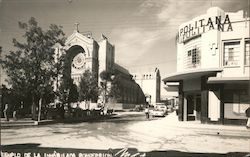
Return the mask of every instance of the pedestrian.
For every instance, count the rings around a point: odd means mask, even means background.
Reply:
[[[19,109],[18,105],[15,103],[13,109],[13,119],[16,120],[17,120],[17,113]]]
[[[59,111],[61,119],[64,119],[65,117],[65,111],[64,106],[61,102],[59,110],[60,112]]]
[[[148,105],[145,109],[146,120],[147,119],[149,119],[149,110]]]
[[[250,107],[248,107],[245,112],[246,114],[247,119],[248,117],[246,127],[248,130],[250,127]]]
[[[178,117],[179,113],[179,109],[178,106],[175,107],[176,114]]]
[[[5,105],[4,114],[4,116],[7,122],[8,120],[9,122],[9,116],[8,118],[9,110],[9,106],[7,102]]]

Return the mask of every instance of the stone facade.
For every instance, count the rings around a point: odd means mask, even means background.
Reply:
[[[82,34],[77,30],[75,30],[72,35],[69,36],[66,41],[65,46],[56,45],[55,55],[61,55],[62,53],[66,53],[70,68],[68,70],[75,85],[79,86],[82,75],[86,70],[89,70],[96,75],[99,85],[101,80],[99,77],[101,72],[106,71],[112,73],[116,76],[120,77],[120,84],[121,97],[118,101],[121,103],[130,104],[143,104],[145,99],[144,94],[140,88],[132,78],[131,74],[126,69],[119,65],[114,62],[115,58],[115,46],[111,44],[108,40],[103,34],[100,41],[96,41],[91,35],[90,33],[86,34]]]

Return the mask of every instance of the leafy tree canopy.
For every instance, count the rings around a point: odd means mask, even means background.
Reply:
[[[121,80],[122,76],[119,74],[113,74],[112,72],[103,70],[100,74],[100,78],[102,79],[101,84],[100,91],[104,98],[106,103],[109,98],[114,98],[119,101],[121,98]],[[108,84],[109,81],[109,86]]]
[[[86,70],[83,74],[81,78],[80,84],[79,87],[79,101],[87,100],[91,100],[95,102],[97,101],[98,95],[98,84],[97,80],[96,75],[92,73],[88,70]]]
[[[27,23],[19,22],[19,28],[25,31],[23,37],[26,42],[20,42],[13,38],[13,43],[16,50],[14,51],[10,51],[1,62],[8,76],[8,82],[15,91],[20,95],[27,96],[31,96],[36,99],[39,99],[45,94],[43,93],[52,92],[52,88],[53,82],[57,76],[59,72],[60,68],[60,62],[55,63],[54,47],[56,43],[60,43],[62,46],[65,41],[65,39],[62,27],[52,24],[49,26],[48,30],[43,30],[38,24],[35,18],[31,17]]]

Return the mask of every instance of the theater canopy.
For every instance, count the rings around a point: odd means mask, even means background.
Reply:
[[[197,78],[203,76],[207,76],[213,74],[217,74],[215,73],[220,72],[224,69],[220,68],[211,68],[207,69],[195,69],[179,72],[174,73],[169,75],[165,78],[163,80],[164,83],[169,82],[176,82],[187,79]]]

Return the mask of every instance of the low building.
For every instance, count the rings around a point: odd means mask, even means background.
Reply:
[[[226,12],[217,7],[212,7],[207,10],[206,14],[200,15],[189,21],[180,25],[178,34],[177,51],[177,72],[168,76],[163,79],[164,83],[175,82],[179,82],[178,90],[179,94],[179,120],[183,121],[192,120],[198,120],[204,123],[237,124],[245,124],[246,122],[245,110],[250,106],[250,91],[249,93],[250,81],[249,76],[250,68],[249,70],[250,50],[249,19],[243,11],[233,12]]]

